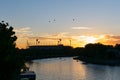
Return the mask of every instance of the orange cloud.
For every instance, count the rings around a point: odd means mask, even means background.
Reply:
[[[104,44],[115,45],[116,44],[120,44],[120,36],[109,35],[105,35],[100,39],[98,39],[98,41]]]
[[[82,30],[91,30],[93,28],[87,27],[73,27],[70,29]]]
[[[35,34],[32,34],[32,32],[30,28],[31,27],[25,27],[27,28],[23,28],[15,29],[16,34],[18,37],[17,42],[16,40],[17,44],[17,47],[22,48],[26,48],[27,44],[27,40],[30,46],[31,45],[35,45],[36,43],[36,39],[38,39],[40,43],[38,44],[41,45],[57,45],[60,38],[61,40],[62,38],[61,42],[62,44],[66,45],[70,45],[70,41],[71,42],[71,46],[76,47],[83,47],[88,43],[97,43],[99,42],[103,44],[110,45],[120,44],[120,36],[108,35],[80,35],[74,36],[67,32],[63,32],[56,34],[47,34],[46,36],[46,34],[42,36],[35,36]]]
[[[28,36],[31,36],[32,35],[31,28],[29,27],[21,27],[23,28],[19,28],[14,30],[16,33],[16,35],[18,38],[16,42],[16,46],[19,48],[26,48],[27,45],[25,44],[27,44]]]
[[[65,45],[70,45],[70,40],[72,40],[72,39],[69,35],[68,37],[68,33],[66,32],[62,32],[58,34],[54,34],[44,35],[41,37],[42,36],[38,37],[29,37],[30,42],[29,40],[29,42],[32,46],[34,44],[36,39],[38,39],[40,43],[38,44],[41,45],[57,45],[59,40],[60,39],[61,39],[61,43]],[[33,41],[30,40],[35,40]]]
[[[74,40],[74,46],[84,46],[88,43],[98,43],[99,42],[103,44],[110,45],[120,44],[120,36],[108,35],[95,35],[91,36],[82,35],[78,36],[75,36],[71,37],[77,40]]]

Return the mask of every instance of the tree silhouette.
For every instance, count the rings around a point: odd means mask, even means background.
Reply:
[[[13,27],[9,26],[9,24],[4,22],[3,20],[1,23],[0,21],[0,62],[1,60],[0,65],[0,79],[3,80],[17,80],[17,76],[19,75],[17,75],[20,71],[21,66],[24,64],[24,63],[21,57],[20,56],[20,55],[15,47],[16,46],[15,42],[17,39],[16,35],[15,37],[15,32],[13,31]]]

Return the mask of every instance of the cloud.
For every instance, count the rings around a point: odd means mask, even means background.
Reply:
[[[97,41],[103,43],[104,44],[111,45],[120,44],[120,36],[110,35],[102,35],[98,37]]]
[[[28,39],[28,37],[32,35],[32,32],[30,27],[23,27],[21,28],[17,28],[14,30],[16,33],[16,35],[18,38],[16,42],[18,48],[26,48],[26,42]]]
[[[21,48],[26,47],[27,44],[26,43],[28,40],[30,45],[35,45],[36,38],[37,39],[39,39],[40,43],[40,45],[45,45],[43,44],[48,45],[57,45],[60,38],[61,39],[62,39],[61,43],[65,45],[70,45],[70,39],[71,41],[72,46],[76,47],[80,46],[78,47],[82,46],[82,47],[87,44],[86,43],[85,41],[89,38],[92,37],[94,38],[96,43],[100,42],[100,43],[108,45],[111,45],[120,44],[120,36],[110,35],[111,34],[107,35],[90,35],[92,36],[86,35],[77,35],[75,36],[67,32],[62,32],[55,34],[43,34],[42,36],[38,34],[37,35],[32,33],[31,28],[29,27],[23,27],[25,28],[21,28],[15,29],[16,34],[18,38],[17,41],[17,46],[21,47],[23,47]],[[84,27],[72,27],[72,29],[84,29],[89,30],[92,28]]]
[[[29,39],[34,39],[47,40],[59,40],[60,38],[66,40],[70,39],[68,40],[73,39],[69,36],[67,35],[70,33],[66,32],[60,32],[62,33],[54,34],[49,34],[41,36],[33,36],[35,37],[30,36]]]
[[[70,40],[73,41],[73,39],[69,34],[68,32],[59,32],[61,33],[53,34],[46,34],[48,35],[44,34],[41,36],[29,36],[28,41],[30,45],[35,45],[36,38],[37,39],[39,40],[39,45],[58,45],[59,39],[61,39],[61,43],[65,45],[70,45]]]
[[[21,28],[20,28],[13,30],[17,33],[16,34],[19,38],[23,37],[26,38],[31,35],[32,35],[32,32],[30,27],[23,27]]]
[[[28,27],[22,27],[24,28],[15,29],[15,32],[20,33],[25,33],[30,32],[30,29],[32,28]]]
[[[82,30],[91,30],[93,28],[85,27],[73,27],[70,29]]]
[[[106,38],[118,39],[120,39],[120,36],[109,35],[105,35]]]
[[[60,33],[51,35],[51,37],[57,37],[62,38],[60,37],[65,37],[68,36],[66,35],[70,33],[66,32],[62,32]]]
[[[66,45],[69,45],[69,41],[73,39],[70,37],[68,32],[61,32],[57,34],[44,34],[41,36],[38,34],[36,34],[32,33],[31,28],[29,27],[23,27],[25,28],[20,28],[13,30],[15,31],[18,38],[16,42],[17,43],[17,47],[22,48],[26,48],[27,44],[27,40],[29,43],[29,45],[35,45],[36,43],[36,39],[39,39],[40,43],[40,45],[57,45],[60,38],[61,40],[62,38],[62,43]]]
[[[91,35],[93,36],[85,35],[80,35],[76,36],[72,36],[73,40],[74,38],[74,43],[79,44],[75,46],[81,45],[79,46],[84,46],[88,43],[84,42],[87,40],[89,40],[89,38],[93,37],[95,39],[95,43],[99,43],[97,42],[107,45],[113,45],[120,44],[120,36],[110,35]],[[89,42],[90,41],[88,41],[88,42]]]
[[[43,36],[45,37],[29,37],[29,39],[34,39],[47,40],[58,40],[58,38],[49,37]]]

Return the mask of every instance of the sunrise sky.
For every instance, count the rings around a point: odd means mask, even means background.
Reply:
[[[21,48],[25,48],[27,44],[27,40],[30,46],[31,45],[35,44],[36,39],[39,39],[40,43],[40,45],[53,45],[57,44],[59,39],[61,38],[62,39],[61,43],[65,45],[70,45],[70,39],[71,41],[71,45],[74,47],[78,47],[83,46],[88,43],[93,43],[100,42],[104,44],[109,44],[113,45],[117,43],[120,43],[120,0],[0,0],[0,18],[1,22],[3,20],[7,22],[12,26],[13,26],[15,31],[18,38],[17,42],[17,47]]]

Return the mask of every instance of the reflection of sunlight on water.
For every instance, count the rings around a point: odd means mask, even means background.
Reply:
[[[81,80],[85,80],[86,76],[86,71],[85,73],[86,70],[84,69],[86,69],[84,65],[83,66],[82,62],[76,62],[74,59],[73,62],[74,60],[73,65],[73,74],[75,78],[75,80],[79,80],[77,79]]]
[[[81,65],[81,63],[76,61],[71,58],[60,58],[62,59],[56,58],[52,58],[54,59],[47,59],[39,60],[35,60],[34,59],[33,64],[30,65],[30,69],[35,71],[37,75],[37,80],[85,80],[85,72],[84,68],[85,69],[84,65]]]
[[[34,70],[36,73],[37,80],[120,80],[120,75],[119,77],[120,71],[120,67],[111,66],[113,67],[107,66],[94,65],[90,64],[82,64],[82,62],[80,61],[76,62],[78,61],[71,59],[73,58],[53,58],[49,59],[35,60],[34,60],[32,64],[30,64],[30,70]]]

